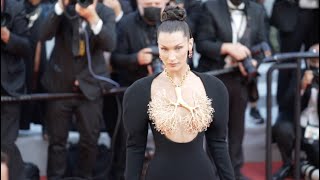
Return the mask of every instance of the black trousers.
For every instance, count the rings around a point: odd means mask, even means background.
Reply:
[[[276,142],[280,152],[282,159],[283,163],[287,165],[292,163],[292,151],[294,147],[295,132],[294,131],[294,118],[291,112],[279,112],[276,122],[273,126],[272,128],[272,132],[273,140]]]
[[[228,90],[229,96],[229,113],[228,134],[229,152],[232,164],[234,169],[235,175],[237,179],[242,175],[240,171],[244,161],[242,144],[244,135],[245,125],[245,112],[248,100],[248,89],[247,85],[243,81],[241,75],[238,71],[234,73],[226,74],[227,75],[218,76],[218,78],[222,80]]]
[[[23,180],[23,172],[24,166],[22,158],[20,152],[15,143],[16,139],[17,140],[19,128],[20,112],[20,108],[21,110],[20,104],[14,103],[7,103],[5,104],[1,104],[1,151],[7,154],[9,159],[8,165],[9,171],[9,179],[12,180]]]
[[[284,112],[280,112],[277,118],[277,120],[272,129],[273,139],[277,144],[278,147],[281,154],[282,160],[285,165],[291,165],[293,162],[292,154],[294,149],[295,141],[295,128],[293,116],[289,113]],[[304,136],[304,129],[302,129],[301,140],[301,150],[305,151],[307,155],[307,159],[309,163],[317,167],[319,167],[319,141],[316,141],[311,144],[310,144],[303,138]]]
[[[47,112],[46,116],[49,139],[47,172],[48,180],[59,180],[63,177],[67,167],[66,146],[69,130],[69,126],[73,113],[75,114],[77,122],[76,121],[77,129],[80,133],[79,150],[79,158],[77,163],[76,175],[86,179],[90,179],[92,175],[92,171],[96,161],[97,153],[97,141],[99,136],[102,119],[102,98],[98,98],[97,100],[92,101],[85,99],[81,99],[61,100],[48,102],[47,107]]]

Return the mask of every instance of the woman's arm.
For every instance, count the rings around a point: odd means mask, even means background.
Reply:
[[[144,84],[140,82],[142,81],[138,81],[129,87],[125,93],[123,101],[123,117],[124,125],[127,135],[127,154],[126,165],[125,180],[140,180],[142,171],[146,146],[148,129],[147,109],[148,99],[149,99],[146,95],[145,89],[147,89],[143,87]]]
[[[235,180],[233,169],[230,158],[227,140],[227,132],[229,113],[229,101],[228,92],[226,88],[222,82],[216,78],[212,78],[213,82],[210,89],[211,93],[208,94],[209,98],[212,98],[213,102],[213,107],[215,110],[214,119],[210,126],[206,132],[206,138],[209,150],[210,153],[217,168],[219,176],[221,180]]]

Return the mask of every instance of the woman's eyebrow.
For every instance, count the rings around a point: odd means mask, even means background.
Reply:
[[[181,43],[176,45],[173,47],[177,47],[183,45],[183,43]],[[166,46],[159,44],[161,46],[167,48]]]

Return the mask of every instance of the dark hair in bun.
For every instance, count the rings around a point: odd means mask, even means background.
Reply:
[[[183,9],[178,6],[174,7],[175,6],[167,6],[163,12],[161,16],[161,22],[168,21],[176,21],[174,20],[181,21],[185,21],[186,19],[186,13],[185,9]]]
[[[185,20],[186,20],[186,16],[187,17],[185,9],[181,8],[178,6],[167,6],[164,10],[161,15],[161,24],[158,28],[158,36],[160,32],[174,33],[172,32],[182,31],[186,37],[190,38],[191,36],[191,32],[189,27]]]

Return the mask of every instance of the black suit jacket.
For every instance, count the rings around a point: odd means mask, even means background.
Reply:
[[[25,65],[23,59],[27,59],[29,55],[30,49],[30,44],[27,37],[28,33],[27,24],[27,19],[25,19],[25,14],[23,4],[14,0],[5,0],[5,11],[11,15],[11,20],[7,27],[10,32],[10,38],[7,44],[1,41],[1,91],[5,90],[0,94],[9,94],[14,96],[20,94],[24,92],[25,76]]]
[[[198,68],[199,71],[206,71],[214,69],[222,69],[225,63],[223,58],[226,56],[221,56],[220,52],[222,44],[226,42],[232,42],[232,37],[231,16],[229,12],[228,7],[226,0],[212,0],[204,3],[202,9],[202,14],[198,25],[196,43],[197,47],[197,51],[201,54],[201,56]],[[245,10],[247,17],[247,28],[249,28],[249,44],[246,45],[249,47],[259,43],[266,40],[265,27],[265,23],[264,19],[265,15],[262,5],[256,3],[251,1],[246,1],[246,10]]]
[[[139,79],[148,75],[147,66],[142,66],[138,64],[137,53],[142,49],[152,45],[152,41],[156,41],[156,26],[150,26],[146,24],[142,18],[137,10],[123,17],[117,25],[118,33],[118,42],[117,47],[112,54],[111,58],[111,62],[114,72],[114,79],[119,82],[123,86],[129,86],[135,81]],[[154,38],[151,39],[152,34]]]
[[[298,0],[275,0],[272,10],[271,19],[270,18],[271,25],[275,26],[279,31],[286,32],[291,32],[295,30],[296,29],[299,11]]]
[[[42,80],[44,87],[50,92],[71,92],[74,86],[74,81],[78,79],[80,89],[87,98],[92,100],[102,95],[102,87],[106,83],[96,79],[89,72],[87,55],[80,57],[74,57],[72,51],[72,21],[67,18],[64,13],[58,17],[54,11],[54,5],[47,16],[42,28],[42,40],[46,40],[55,37],[55,45],[53,50],[47,67]],[[110,51],[114,49],[116,41],[115,26],[115,16],[113,11],[100,3],[98,3],[96,9],[99,16],[103,22],[103,26],[98,35],[94,35],[88,24],[86,29],[89,35],[89,41],[92,64],[92,68],[95,74],[107,77],[107,71],[103,54],[104,51]]]

